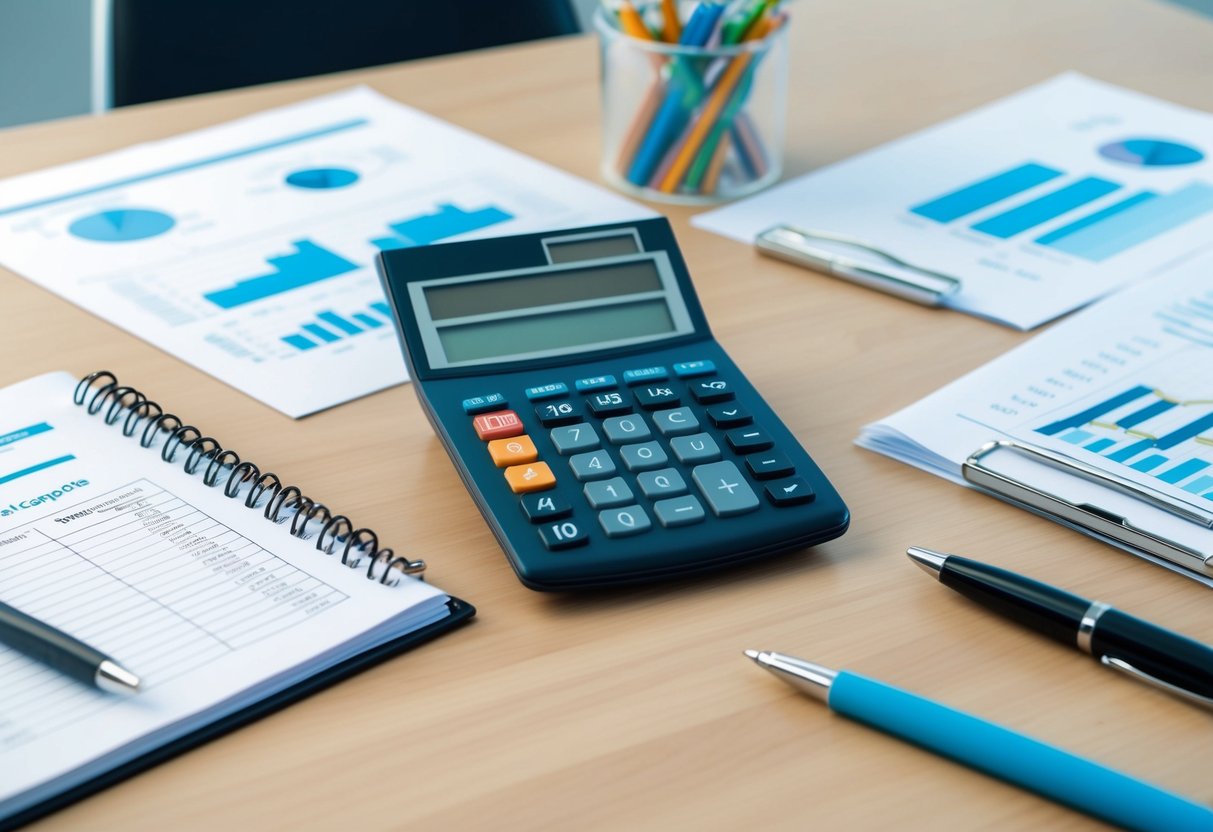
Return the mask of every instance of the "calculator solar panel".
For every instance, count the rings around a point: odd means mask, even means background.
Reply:
[[[644,582],[712,569],[833,539],[847,530],[849,511],[829,481],[712,336],[667,220],[653,220],[391,250],[379,255],[380,274],[400,332],[406,363],[423,408],[523,584],[535,590],[567,590]]]

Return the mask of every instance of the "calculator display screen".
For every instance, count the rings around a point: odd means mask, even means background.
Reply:
[[[689,333],[694,328],[665,253],[643,254],[468,277],[442,279],[409,285],[430,364],[435,369],[563,355],[643,342]]]

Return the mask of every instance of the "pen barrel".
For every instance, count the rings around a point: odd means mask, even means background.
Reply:
[[[1095,656],[1117,658],[1158,679],[1197,695],[1213,699],[1213,648],[1110,607],[1100,615],[1091,636],[1091,649]]]
[[[993,566],[953,555],[949,555],[938,573],[940,582],[980,604],[1062,643],[1074,647],[1077,632],[1084,615],[1091,605],[1089,600]]]
[[[97,668],[108,657],[71,636],[4,604],[0,604],[0,641],[18,651],[88,685],[95,685]]]
[[[1213,830],[1213,810],[1134,778],[990,722],[849,671],[840,671],[830,686],[828,702],[832,710],[981,771],[1097,817],[1133,830]]]

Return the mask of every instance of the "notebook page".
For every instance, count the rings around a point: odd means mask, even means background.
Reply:
[[[0,391],[0,600],[83,639],[142,677],[147,690],[133,698],[100,693],[0,644],[0,819],[116,763],[241,706],[377,642],[446,617],[445,593],[410,578],[391,588],[365,580],[363,570],[350,570],[261,516],[192,476],[70,401],[76,380],[65,374],[51,374]]]

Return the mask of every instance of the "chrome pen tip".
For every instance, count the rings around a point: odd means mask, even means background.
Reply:
[[[761,652],[752,649],[748,649],[743,652],[746,656],[753,660],[758,661]]]
[[[906,552],[910,559],[931,576],[939,579],[941,571],[948,555],[919,547],[909,547]]]
[[[122,694],[138,694],[141,689],[141,681],[138,676],[112,661],[106,660],[100,663],[95,676],[95,683],[97,687],[108,692]]]

